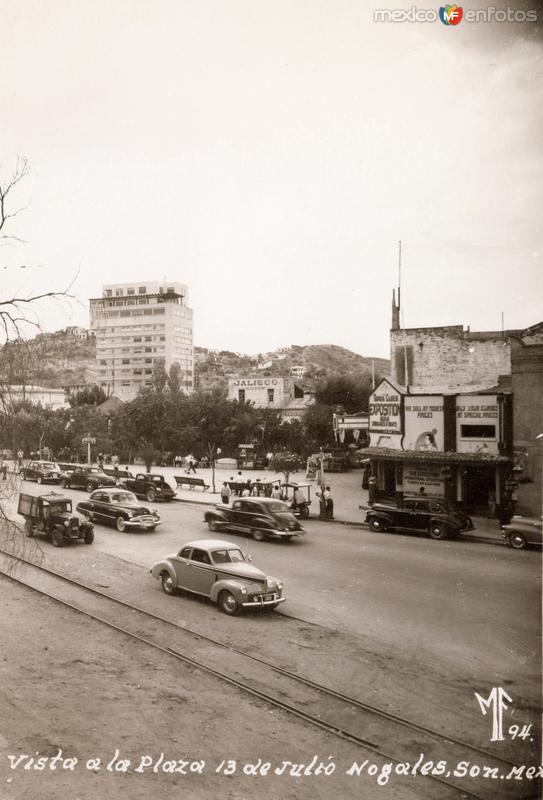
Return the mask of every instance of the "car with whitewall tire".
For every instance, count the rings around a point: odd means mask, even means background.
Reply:
[[[164,592],[169,595],[173,595],[179,590],[206,597],[216,604],[226,614],[232,616],[249,609],[274,609],[284,601],[282,582],[266,574],[251,564],[251,557],[244,554],[237,545],[227,541],[216,539],[207,539],[187,542],[175,553],[169,555],[154,565],[150,571],[153,577],[159,581]]]

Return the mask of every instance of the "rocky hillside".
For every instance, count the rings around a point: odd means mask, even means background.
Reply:
[[[333,373],[352,374],[371,371],[373,359],[376,375],[388,373],[389,363],[386,359],[365,357],[339,346],[329,344],[305,346],[295,345],[268,353],[249,356],[229,351],[213,351],[195,347],[195,368],[197,384],[202,389],[226,385],[229,377],[239,374],[254,374],[288,376],[295,370],[298,378],[310,390],[317,379]],[[26,342],[9,343],[0,349],[0,381],[13,384],[33,384],[53,388],[62,388],[76,385],[91,384],[96,381],[95,342],[93,337],[83,338],[66,330],[49,334],[41,334]]]
[[[316,380],[331,374],[357,374],[371,372],[373,361],[376,376],[388,373],[390,364],[387,359],[365,357],[340,346],[325,344],[304,346],[295,345],[268,353],[249,356],[238,354],[228,351],[213,351],[195,347],[196,373],[199,387],[206,388],[215,385],[226,385],[229,377],[242,373],[284,376],[294,375],[309,389],[313,388]]]
[[[71,385],[90,384],[95,383],[95,342],[93,337],[84,338],[62,331],[53,333],[41,334],[25,342],[14,342],[3,346],[0,350],[0,379],[4,382],[12,384],[33,384],[51,388],[63,388]]]

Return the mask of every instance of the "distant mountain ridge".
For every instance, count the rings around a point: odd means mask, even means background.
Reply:
[[[372,371],[372,362],[377,376],[389,373],[390,362],[386,359],[363,356],[340,346],[331,344],[301,346],[294,345],[266,353],[247,355],[225,350],[212,350],[195,346],[195,369],[197,385],[203,389],[226,385],[229,377],[239,374],[253,374],[289,376],[294,368],[298,367],[296,378],[310,387],[313,382],[330,374],[354,374]],[[0,348],[0,380],[5,383],[38,385],[49,388],[90,385],[97,382],[95,338],[91,335],[86,336],[84,329],[68,329],[52,333],[42,333],[25,342],[12,342]]]

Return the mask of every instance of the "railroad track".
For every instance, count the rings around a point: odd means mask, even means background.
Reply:
[[[70,608],[183,662],[192,668],[199,669],[264,702],[394,763],[416,763],[423,752],[425,762],[446,760],[450,768],[444,775],[425,775],[427,779],[447,788],[446,800],[460,797],[478,800],[528,800],[534,796],[523,792],[522,781],[499,780],[500,794],[496,794],[497,780],[454,776],[454,766],[461,762],[497,769],[499,775],[508,775],[514,763],[471,744],[411,721],[322,685],[252,654],[224,643],[61,574],[0,549],[0,573]]]

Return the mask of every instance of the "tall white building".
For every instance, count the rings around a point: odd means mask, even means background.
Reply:
[[[97,382],[108,394],[115,395],[122,400],[129,400],[135,397],[141,387],[152,384],[153,366],[162,359],[167,370],[176,362],[181,367],[181,387],[187,393],[193,392],[194,384],[193,342],[193,310],[187,306],[188,287],[181,283],[166,281],[142,281],[137,283],[112,284],[103,286],[102,297],[90,299],[91,330],[96,336]]]

